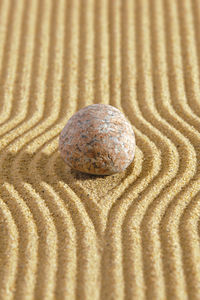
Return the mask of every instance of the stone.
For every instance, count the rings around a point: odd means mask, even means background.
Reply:
[[[68,121],[66,125],[61,132],[59,139],[59,150],[64,161],[73,169],[90,174],[101,175],[109,175],[123,171],[130,165],[133,160],[135,151],[135,136],[131,125],[122,113],[116,108],[110,105],[98,104],[94,104],[83,108],[74,114]]]

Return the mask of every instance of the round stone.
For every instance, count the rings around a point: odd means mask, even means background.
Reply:
[[[62,157],[69,166],[74,169],[86,173],[98,175],[108,175],[120,172],[126,169],[133,160],[135,151],[135,136],[131,125],[122,113],[116,108],[110,105],[98,104],[92,104],[80,110],[71,117],[62,131],[59,138],[59,149]]]

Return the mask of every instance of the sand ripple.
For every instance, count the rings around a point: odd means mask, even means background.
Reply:
[[[199,224],[200,204],[200,52],[200,8],[198,0],[151,0],[115,0],[62,0],[54,1],[44,0],[20,1],[0,0],[0,7],[0,300],[49,299],[200,299],[200,251],[199,244],[200,228]],[[111,104],[123,111],[132,124],[135,132],[137,145],[134,162],[123,173],[105,177],[97,177],[72,171],[65,165],[58,152],[58,136],[69,117],[79,109],[93,103]]]

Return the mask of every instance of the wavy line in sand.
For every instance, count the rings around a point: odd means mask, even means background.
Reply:
[[[178,18],[178,24],[180,35],[182,65],[185,89],[186,97],[187,102],[193,111],[193,115],[186,105],[186,111],[189,111],[189,114],[193,117],[194,121],[198,124],[198,130],[200,130],[200,122],[199,118],[200,114],[200,104],[199,100],[200,88],[200,71],[198,67],[198,54],[195,43],[195,34],[193,24],[192,5],[192,1],[185,0],[183,1],[177,1],[177,5],[176,9]]]
[[[48,44],[49,39],[47,34],[49,26],[49,22],[47,22],[50,11],[50,7],[44,5],[44,1],[40,3],[43,5],[38,7],[38,17],[36,25],[35,36],[36,36],[35,43],[34,53],[33,58],[33,62],[29,62],[33,64],[32,72],[30,81],[30,87],[28,103],[29,103],[28,108],[27,114],[21,122],[12,130],[3,136],[1,140],[1,148],[5,147],[9,142],[14,141],[14,138],[18,139],[17,138],[24,133],[27,132],[28,138],[30,133],[29,131],[41,120],[43,116],[44,106],[44,99],[45,79],[44,81],[47,66]]]
[[[18,144],[18,148],[20,146],[19,142]],[[28,140],[28,135],[27,138],[26,143]],[[16,164],[16,163],[15,162],[15,164]],[[17,165],[18,165],[18,164],[17,163]]]
[[[171,236],[175,236],[175,231],[178,231],[178,223],[180,223],[181,214],[183,213],[185,208],[199,190],[199,168],[196,164],[196,171],[194,175],[189,184],[185,186],[185,190],[181,193],[177,195],[172,204],[167,214],[166,219],[163,220],[163,224],[165,224],[167,230],[171,229]],[[199,147],[198,149],[199,141],[199,135],[197,131],[195,131],[194,127],[186,128],[180,128],[180,124],[176,126],[180,131],[183,130],[183,133],[187,134],[188,137],[194,146],[196,153],[197,161],[199,161]],[[172,96],[172,104],[176,104],[178,98],[181,98],[181,94],[184,94],[184,86],[181,82],[179,77],[177,81],[177,86],[179,86],[179,90],[177,87],[177,93]],[[182,113],[183,118],[187,120],[186,115],[187,117],[190,111],[191,110],[187,110],[187,115],[186,112],[185,103],[180,101],[178,108],[177,113]],[[170,77],[171,91],[175,90],[174,89],[174,77],[172,81]],[[169,223],[173,220],[175,226],[169,227]],[[174,49],[172,44],[168,53],[172,55],[171,49]],[[175,65],[171,64],[172,68],[177,65],[177,61],[173,64]],[[178,236],[177,238],[176,245],[179,244]],[[175,31],[175,28],[173,28],[173,33],[171,32],[172,36]],[[194,126],[196,122],[192,122]],[[165,9],[166,13],[169,10]],[[175,50],[178,47],[174,47]],[[172,8],[171,4],[169,7]],[[175,21],[174,17],[172,20]],[[171,28],[169,25],[169,30]],[[168,63],[170,64],[172,60]],[[166,232],[163,230],[164,234]],[[173,22],[170,23],[173,25]],[[198,282],[195,283],[198,285]],[[196,296],[198,297],[198,293]],[[177,74],[178,72],[174,73]],[[177,110],[177,105],[176,108]]]
[[[163,63],[160,57],[165,57],[162,51],[162,36],[158,34],[160,34],[162,28],[162,24],[158,23],[156,25],[156,21],[160,21],[157,17],[163,14],[158,10],[151,17],[154,33],[152,36],[153,37],[152,44],[156,48],[152,48],[153,60],[154,65],[152,67],[153,70],[157,70],[154,73],[154,86],[156,86],[155,93],[155,104],[159,103],[158,110],[163,117],[174,127],[174,120],[176,121],[177,117],[171,109],[171,113],[171,117],[166,113],[170,110],[166,107],[162,110],[161,102],[160,99],[162,99],[161,92],[164,87],[166,92],[168,88],[166,82],[168,82],[160,79],[164,79],[163,74],[165,71]],[[167,204],[165,198],[161,193],[159,197],[156,202],[155,200],[152,204],[147,212],[142,224],[144,233],[147,229],[147,234],[144,234],[145,240],[143,240],[147,242],[149,238],[148,235],[151,232],[155,232],[154,228],[158,228],[155,230],[158,230],[159,218],[160,213],[163,213],[165,205]],[[187,161],[191,162],[192,156],[192,151],[195,158],[195,153],[191,146],[189,149],[188,145],[190,145],[186,139],[178,133],[177,131],[175,135],[171,135],[171,139],[173,140],[176,145],[181,142],[182,146],[181,152],[179,147],[180,158],[186,154],[188,158]],[[185,167],[180,160],[180,165],[178,175],[177,173],[176,179],[180,178],[179,179],[179,187],[186,183],[181,181],[182,176],[189,179],[192,175],[192,164],[190,168],[188,165],[188,171]],[[179,284],[181,284],[180,275],[181,266],[177,271],[177,275],[174,271],[174,276],[179,276]],[[144,243],[144,248],[146,253],[147,265],[149,265],[148,260],[149,253],[148,253],[146,245]],[[152,10],[158,9],[159,9],[159,4],[157,0],[156,4],[151,6]],[[172,186],[173,188],[173,181],[171,186],[171,199],[173,199]],[[158,35],[160,44],[158,44],[156,38]],[[177,288],[177,292],[180,296],[180,289]],[[163,99],[163,103],[166,103],[167,98]],[[155,241],[156,234],[154,238],[152,235],[152,241]],[[157,53],[158,55],[154,57],[154,53]],[[176,189],[174,189],[174,193],[177,193]],[[153,260],[154,265],[156,260]],[[168,202],[170,199],[168,196]],[[183,278],[181,282],[184,282]],[[154,295],[148,295],[151,297]],[[179,142],[178,137],[180,137]],[[156,221],[156,216],[158,218]],[[167,277],[165,273],[165,278]],[[157,85],[160,84],[160,87]],[[152,226],[149,225],[152,223]],[[160,52],[162,55],[160,56]],[[153,276],[150,277],[153,278]]]
[[[145,107],[144,105],[143,107]],[[146,273],[147,273],[147,272],[146,271]]]
[[[84,262],[82,258],[83,257],[85,257],[83,255],[78,257],[78,262],[77,269],[78,267],[77,281],[78,279],[77,289],[76,294],[77,292],[77,298],[80,294],[85,295],[91,295],[91,296],[95,293],[96,295],[96,291],[95,284],[96,280],[94,280],[94,286],[91,291],[89,290],[88,289],[84,283],[83,287],[81,283],[83,278],[90,278],[91,275],[89,275],[91,272],[93,267],[93,266],[89,264],[89,270],[87,270],[88,268],[88,263]],[[82,250],[83,252],[85,247],[89,247],[88,250],[90,251],[89,252],[87,255],[84,251],[83,253],[85,253],[86,257],[89,255],[90,258],[91,256],[90,252],[93,251],[92,248],[94,246],[90,247],[89,246],[89,245],[87,242],[86,245],[83,238],[82,240],[80,233],[79,234],[79,240],[80,240],[78,245],[80,246],[80,255]],[[87,230],[88,226],[88,224],[86,228],[84,224],[83,222],[83,232],[85,237],[87,236],[86,240],[90,239],[90,235],[89,237]],[[85,218],[87,221],[87,217],[83,215],[83,217],[75,218],[76,224],[82,222]],[[64,188],[63,193],[63,199],[66,199],[66,191]],[[77,209],[75,205],[75,216],[77,213],[79,214]],[[76,202],[80,203],[79,205],[83,205],[81,203],[77,198]],[[84,264],[85,266],[85,270],[82,268],[80,267]],[[92,272],[93,274],[93,280],[94,278],[94,274],[96,277],[95,273]],[[79,208],[79,212],[80,210],[80,206],[78,206]],[[92,240],[91,243],[92,246],[93,244]],[[74,209],[72,205],[73,211]],[[90,248],[92,249],[91,250],[89,250]],[[88,275],[87,277],[86,274],[88,274]],[[53,182],[50,183],[53,184]]]
[[[15,164],[16,164],[16,166],[21,164],[17,163],[19,162],[19,156]],[[40,290],[39,294],[43,293],[43,290]],[[52,283],[53,282],[50,282],[50,286]],[[33,149],[33,148],[32,147],[32,149]],[[27,187],[26,188],[27,190]],[[33,194],[33,191],[32,192]],[[35,196],[36,196],[36,195],[35,194]]]
[[[199,120],[196,114],[198,91],[197,82],[198,72],[194,67],[195,52],[193,34],[199,31],[180,22],[183,52],[187,55],[177,61],[179,69],[171,57],[181,56],[180,45],[173,46],[178,26],[173,24],[176,13],[180,13],[187,25],[191,22],[185,12],[186,1],[173,11],[175,4],[172,5],[172,16],[165,5],[165,15],[169,15],[169,24],[165,32],[162,23],[164,12],[161,1],[154,1],[149,12],[147,2],[135,3],[131,1],[105,2],[86,1],[87,13],[82,3],[68,1],[66,6],[61,2],[52,9],[43,1],[39,24],[35,31],[45,38],[42,45],[37,45],[34,51],[31,89],[28,88],[29,80],[25,81],[26,90],[30,95],[27,113],[25,108],[21,115],[17,113],[15,122],[11,111],[10,123],[5,123],[4,131],[11,126],[14,130],[3,137],[1,147],[8,145],[0,159],[8,171],[3,168],[4,178],[8,175],[6,186],[8,190],[3,200],[12,199],[18,210],[26,211],[28,205],[32,223],[39,236],[38,245],[40,250],[32,253],[37,253],[41,265],[28,280],[31,284],[30,295],[36,279],[35,296],[68,297],[98,298],[102,279],[101,296],[107,296],[145,298],[171,296],[184,298],[187,294],[198,300],[198,271],[195,267],[195,263],[198,259],[198,232],[197,228],[198,196],[194,197],[199,188],[199,168],[195,169],[195,161],[199,160],[198,139]],[[110,99],[110,103],[124,110],[134,125],[138,147],[134,164],[122,175],[115,179],[119,186],[109,185],[109,180],[98,178],[94,182],[88,177],[82,181],[66,171],[57,151],[57,137],[68,117],[77,109],[94,101],[101,102],[104,94],[104,83],[106,87],[104,104]],[[135,31],[132,19],[134,6],[142,8],[137,10],[142,17],[142,22],[151,23],[150,32],[146,31],[134,41],[132,35]],[[30,273],[29,263],[25,264],[25,269],[19,272],[16,297],[23,297],[28,290],[23,281],[21,275]],[[42,244],[54,263],[47,266],[43,275],[41,270],[47,258],[42,255]],[[167,60],[164,48],[160,45],[164,40],[164,34],[169,34],[172,27],[171,41],[168,35]],[[53,232],[49,236],[52,253],[48,253],[47,232],[40,234],[49,225]],[[98,184],[109,190],[108,195],[98,192]],[[182,72],[182,65],[187,66],[189,62],[192,72]],[[77,78],[77,68],[80,64],[85,72]],[[64,40],[70,48],[63,49],[63,28],[66,28]],[[138,47],[145,35],[147,42],[144,47]],[[189,87],[189,80],[195,72],[195,82]],[[46,283],[48,269],[51,275],[51,284]],[[154,45],[149,52],[149,41],[153,36]],[[186,44],[188,32],[190,36],[192,46]],[[44,32],[51,32],[51,39],[43,35]],[[151,77],[151,56],[152,54],[153,77]],[[21,221],[14,212],[13,220]],[[190,257],[186,256],[189,250],[194,249]],[[108,38],[111,33],[113,37],[108,46]],[[192,60],[187,56],[192,48]],[[8,277],[10,287],[14,277]],[[21,91],[22,82],[15,87]],[[135,60],[135,46],[139,54]],[[142,93],[143,83],[146,87],[145,94]],[[15,211],[9,201],[10,212]],[[171,76],[169,70],[174,71],[175,77]],[[31,58],[26,58],[30,68]],[[50,90],[45,89],[45,84],[50,85]],[[29,257],[27,245],[25,258]],[[194,222],[190,222],[196,210]],[[28,238],[30,239],[29,229],[26,227]],[[99,7],[100,13],[93,17]],[[77,54],[78,44],[82,50]],[[36,73],[39,77],[39,83],[35,79]],[[177,283],[169,287],[168,282]],[[20,237],[23,231],[18,227]],[[44,49],[44,57],[39,56]],[[188,267],[192,269],[192,273],[188,273]],[[166,70],[165,61],[170,69]],[[66,289],[71,286],[70,294]],[[47,14],[43,10],[48,6]],[[193,14],[197,21],[197,12]],[[158,55],[154,57],[154,48]],[[65,251],[69,240],[69,249]],[[141,20],[136,21],[136,28]],[[13,169],[8,169],[11,162]],[[72,233],[66,229],[68,225]],[[154,30],[157,23],[158,31]],[[21,258],[22,266],[25,261]],[[77,79],[79,89],[76,88]],[[36,98],[36,105],[32,100]],[[96,196],[92,189],[96,189]],[[88,197],[87,190],[91,190]],[[37,213],[41,214],[41,221]],[[37,284],[41,277],[41,284]],[[30,176],[32,170],[34,177]]]
[[[155,126],[152,130],[152,136],[155,142],[162,152],[162,156],[165,157],[165,163],[159,173],[149,185],[146,191],[143,192],[138,200],[141,202],[142,207],[136,203],[131,206],[127,213],[124,225],[124,232],[130,232],[128,237],[134,239],[136,232],[139,228],[138,224],[143,224],[142,220],[142,216],[145,216],[147,210],[148,212],[148,206],[161,189],[176,175],[178,163],[175,160],[174,163],[172,158],[177,151],[173,144],[165,138],[166,132],[170,130],[173,134],[174,129],[169,127],[165,120],[160,117],[153,105],[152,92],[149,69],[149,62],[148,51],[144,52],[146,47],[141,48],[143,38],[148,48],[148,37],[147,32],[141,32],[142,28],[149,28],[142,25],[139,20],[139,9],[137,6],[138,19],[136,19],[136,30],[139,28],[138,36],[136,36],[137,45],[139,46],[138,51],[139,56],[137,57],[139,77],[141,80],[141,84],[138,83],[138,103],[143,115],[148,122]],[[158,246],[159,244],[159,239],[155,238],[152,241],[156,249],[151,256],[156,259],[152,261],[148,261],[148,272],[146,269],[146,256],[144,256],[144,268],[146,284],[147,285],[147,297],[162,297],[165,290],[163,279],[161,257],[161,253]],[[137,249],[131,239],[131,246],[129,246],[129,252],[127,251],[128,239],[123,241],[126,246],[124,248],[127,264],[125,269],[130,271],[124,274],[128,277],[125,292],[127,296],[133,295],[134,291],[133,284],[131,280],[134,261],[130,265],[130,260],[127,259],[133,251],[136,253]],[[146,8],[143,3],[140,8],[142,13],[142,18],[140,14],[140,19],[147,24],[148,19],[145,19],[145,10]],[[142,239],[143,245],[142,250],[144,255],[144,239]],[[150,253],[146,244],[145,247],[146,252]],[[155,129],[155,128],[159,128],[159,134]],[[126,76],[123,81],[127,82]],[[152,114],[152,107],[154,110],[154,114]],[[160,139],[159,135],[163,132]],[[167,138],[171,139],[170,134]],[[137,235],[140,236],[140,230]],[[125,76],[128,72],[124,72]],[[141,214],[137,214],[139,210]],[[154,276],[156,279],[154,282]],[[151,293],[149,296],[149,290]],[[124,60],[126,64],[125,57]]]
[[[36,17],[37,1],[26,1],[24,5],[21,26],[21,32],[19,44],[18,56],[16,70],[16,76],[12,93],[11,98],[12,105],[11,106],[10,113],[0,127],[0,138],[2,138],[5,133],[11,131],[12,129],[17,127],[20,123],[26,116],[29,97],[30,85],[30,80],[32,64],[29,62],[32,61],[34,43],[35,23],[37,19]],[[2,81],[4,76],[2,71]],[[4,85],[6,83],[1,83]],[[6,103],[6,96],[5,101]]]
[[[54,185],[52,184],[52,180],[47,179],[52,177],[52,159],[54,152],[50,155],[39,154],[40,160],[36,159],[32,165],[36,167],[39,163],[40,169],[37,168],[40,179],[37,184],[33,184],[38,193],[44,197],[54,219],[58,233],[58,242],[57,265],[58,265],[57,270],[55,293],[55,295],[61,298],[65,297],[66,291],[68,297],[75,298],[76,290],[76,279],[77,257],[78,250],[76,248],[78,247],[77,236],[80,238],[79,233],[77,233],[77,223],[73,220],[74,218],[72,212],[66,202],[70,202],[70,198],[66,193],[64,199],[54,190]],[[48,161],[48,164],[45,163]]]
[[[188,150],[188,152],[189,152],[189,151]]]
[[[18,192],[24,200],[31,211],[35,222],[37,227],[38,237],[38,254],[36,268],[35,272],[31,272],[31,267],[23,262],[29,259],[29,252],[27,247],[25,249],[18,266],[23,265],[25,267],[21,270],[19,267],[17,279],[19,283],[16,289],[16,294],[18,295],[19,299],[23,299],[29,292],[29,285],[34,283],[34,292],[35,298],[41,297],[45,296],[47,289],[49,297],[53,297],[54,290],[56,269],[57,243],[57,234],[55,226],[54,221],[45,202],[34,190],[32,186],[28,183],[22,182],[19,174],[17,174],[21,182],[16,181],[15,185]],[[24,286],[23,282],[23,278],[28,278],[29,284]],[[28,200],[23,197],[27,195]],[[43,268],[41,271],[41,266]]]
[[[13,183],[10,177],[10,171],[13,160],[13,155],[8,154],[5,159],[1,161],[1,170],[4,170],[1,173],[1,193],[2,199],[9,209],[12,215],[18,231],[18,237],[19,241],[18,246],[18,251],[17,264],[14,258],[13,263],[15,264],[16,272],[15,282],[13,282],[13,286],[11,287],[8,296],[8,300],[14,292],[19,280],[19,263],[21,258],[24,263],[24,267],[28,265],[29,274],[26,273],[28,279],[30,274],[34,273],[36,265],[37,259],[37,233],[32,215],[32,213],[29,209],[24,201],[20,196],[17,191],[14,187]],[[29,285],[29,291],[30,295],[32,295],[34,283],[27,280],[27,284]],[[29,250],[28,251],[28,256],[31,260],[24,261],[25,249]],[[14,294],[17,298],[18,291]],[[9,283],[10,278],[6,279]],[[23,268],[20,268],[23,273]],[[2,280],[5,281],[4,277]]]
[[[30,265],[26,266],[26,262],[24,265],[24,269],[19,269],[18,274],[16,285],[17,285],[17,290],[15,294],[17,298],[20,294],[20,298],[21,297],[26,294],[31,293],[31,287],[33,283],[34,279],[32,276],[28,276],[28,272],[29,273],[34,276],[34,273]],[[43,232],[45,233],[42,234],[43,227],[45,228],[45,224],[41,228],[39,221],[41,222],[42,221],[37,219],[37,216],[40,216],[40,212],[38,211],[37,210],[35,216],[37,220],[37,226],[41,232],[40,238],[44,237],[44,240],[50,236],[51,234]],[[22,196],[25,200],[26,198],[27,191],[23,186],[23,180],[22,183],[19,180],[17,188],[20,189],[20,184],[21,186],[22,192]],[[27,277],[25,276],[26,274],[28,279],[29,277],[29,284],[27,288],[30,286],[29,292],[26,290],[26,286],[24,286],[23,280],[19,280],[22,278]],[[28,249],[27,245],[24,244],[25,250],[23,249],[24,252],[23,255],[20,255],[19,259],[23,259],[21,260],[24,261],[24,256],[28,255],[29,255]],[[48,249],[45,244],[45,240],[43,243],[43,246],[41,242],[40,244],[42,248],[39,249],[43,250],[42,249],[44,246],[44,250]],[[54,278],[51,283],[51,281],[49,281],[48,285],[51,292],[52,286],[52,282],[54,282]],[[46,218],[46,223],[45,220],[43,224],[48,223],[50,228],[53,228],[48,220],[48,218]],[[14,148],[13,151],[16,147],[16,141],[13,141],[14,147],[10,146],[11,149]],[[43,208],[43,213],[41,216],[45,215],[45,205]],[[31,206],[31,210],[34,211],[34,206]],[[53,241],[52,245],[53,249],[55,244]],[[29,262],[32,260],[28,260],[29,256],[27,256],[27,261]],[[40,251],[41,255],[43,252],[43,255],[45,251]],[[41,204],[37,205],[40,209]],[[35,200],[33,196],[33,204]],[[15,185],[16,183],[17,179],[14,183]],[[15,166],[18,167],[18,164]],[[46,250],[45,254],[47,254]],[[53,258],[52,256],[51,254],[51,258]],[[54,230],[51,231],[54,232]],[[4,157],[6,156],[5,154]],[[23,247],[23,242],[22,245]],[[45,260],[47,259],[46,257]],[[18,285],[19,282],[19,287]]]
[[[180,219],[179,229],[180,241],[182,249],[183,263],[186,277],[187,287],[188,298],[193,299],[198,299],[200,294],[199,281],[200,283],[199,274],[199,262],[200,258],[199,253],[199,238],[198,227],[200,208],[200,203],[199,192],[189,203],[185,209]]]
[[[13,262],[15,266],[15,277],[10,288],[9,293],[6,291],[6,295],[8,293],[8,299],[11,299],[13,295],[15,299],[20,299],[23,294],[24,289],[26,290],[25,294],[31,296],[33,295],[35,281],[32,277],[36,270],[37,264],[38,237],[36,226],[33,217],[32,211],[26,204],[24,200],[20,195],[11,182],[5,182],[1,188],[2,198],[4,202],[7,206],[9,210],[12,215],[18,230],[18,239],[17,258],[14,257]],[[12,277],[12,272],[9,270],[11,277],[8,277],[8,282],[9,282]],[[26,278],[25,283],[22,279]],[[11,179],[8,176],[7,180]],[[6,280],[6,277],[2,279]],[[3,270],[6,271],[6,269]],[[6,276],[6,274],[3,275]],[[1,295],[4,296],[4,294]]]
[[[102,263],[105,269],[108,264],[108,260],[110,265],[112,261],[113,267],[108,270],[106,269],[107,274],[104,276],[102,286],[102,298],[114,293],[115,293],[116,297],[119,297],[123,295],[123,281],[122,283],[123,277],[122,273],[121,264],[122,259],[120,256],[122,251],[120,249],[119,237],[120,229],[117,227],[120,227],[121,221],[120,221],[124,214],[124,213],[118,204],[119,202],[125,211],[125,207],[128,206],[125,202],[129,203],[127,197],[128,191],[125,192],[126,197],[122,197],[123,201],[121,199],[117,199],[116,206],[115,204],[114,204],[109,215],[109,219],[105,238],[108,244],[108,246],[105,252]],[[114,105],[120,106],[119,102],[120,100],[120,91],[117,86],[117,82],[120,78],[120,62],[118,52],[120,48],[120,41],[119,36],[112,43],[111,39],[111,50],[114,58],[110,57],[110,61],[114,64],[111,68],[113,71],[113,73],[109,75],[111,76],[111,96],[113,100]],[[151,147],[149,150],[145,149],[144,145],[147,147],[144,142],[146,138],[145,135],[140,139],[141,133],[138,132],[138,135],[136,135],[137,144],[145,151],[145,157],[149,156],[151,152]],[[137,270],[137,277],[138,282],[142,282],[142,275],[138,275],[142,273],[140,261],[135,261],[135,270]],[[134,120],[134,126],[141,126],[141,121],[144,125],[146,123],[142,120],[137,120],[140,113],[134,114],[133,110],[133,114],[131,121]],[[111,2],[111,6],[110,10],[113,14],[114,18],[119,18],[119,11],[116,10],[120,8],[117,3],[115,7],[113,7]],[[136,288],[135,291],[135,295],[141,295],[142,291]],[[119,288],[115,284],[115,280],[119,281],[119,278],[121,278]],[[151,166],[147,163],[147,169],[151,170]],[[132,185],[132,191],[137,186],[137,184]],[[155,151],[153,156],[159,158],[159,154],[155,155],[156,153]],[[155,166],[154,166],[152,171],[157,172]],[[132,277],[132,282],[136,280],[133,275]],[[142,172],[139,177],[145,177]],[[112,87],[112,81],[115,84]],[[149,134],[148,128],[146,134]],[[113,247],[116,250],[113,253]],[[119,29],[116,34],[120,32]],[[113,50],[113,44],[115,48]],[[118,84],[120,86],[120,80]],[[118,20],[116,23],[120,22]],[[130,68],[133,66],[131,64]],[[116,224],[116,219],[118,220]],[[153,145],[152,143],[149,144]],[[129,110],[130,113],[130,107]],[[137,245],[138,248],[138,242]]]
[[[0,274],[1,292],[0,299],[5,300],[10,299],[12,295],[11,291],[15,280],[16,274],[18,254],[19,235],[17,226],[8,206],[3,202],[4,196],[2,196],[2,189],[0,189],[0,196],[3,198],[0,198],[0,242],[1,246],[0,251],[1,265],[5,267],[0,269]]]
[[[73,217],[73,220],[76,225],[76,229],[78,237],[77,240],[77,275],[76,296],[77,298],[84,297],[98,298],[99,288],[98,290],[99,280],[99,276],[98,272],[99,268],[98,242],[97,233],[94,229],[90,216],[88,218],[88,213],[82,201],[69,187],[66,183],[58,180],[57,182],[50,180],[51,184],[54,190],[58,193],[62,200],[71,212]],[[58,178],[55,172],[55,178]],[[88,285],[92,280],[92,284]],[[54,163],[54,158],[51,162]]]

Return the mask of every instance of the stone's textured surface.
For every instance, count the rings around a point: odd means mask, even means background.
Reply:
[[[94,104],[80,110],[71,117],[62,131],[59,140],[59,148],[61,155],[65,161],[71,168],[87,173],[99,175],[107,175],[123,171],[127,168],[134,158],[135,146],[135,138],[134,133],[130,124],[122,113],[116,108],[110,105]]]

